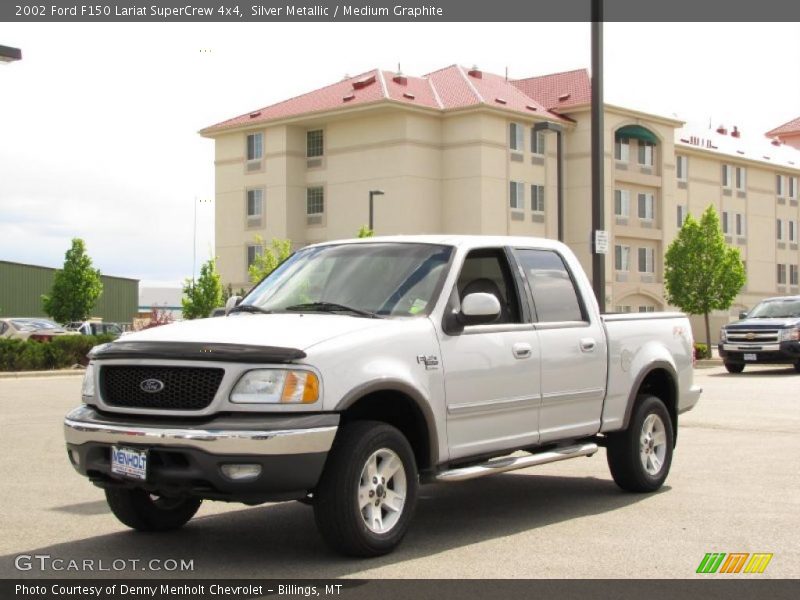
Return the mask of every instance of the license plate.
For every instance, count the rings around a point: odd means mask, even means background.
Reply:
[[[751,353],[745,353],[744,356],[744,360],[747,361],[757,361],[757,354]]]
[[[147,450],[140,450],[129,448],[112,446],[111,451],[111,469],[112,473],[139,480],[146,480],[147,476],[147,469],[148,455]]]

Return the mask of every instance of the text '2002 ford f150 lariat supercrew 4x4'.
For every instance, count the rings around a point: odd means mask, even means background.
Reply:
[[[388,552],[398,544],[410,524],[420,483],[457,481],[590,454],[605,445],[611,474],[621,488],[635,492],[655,491],[663,484],[670,467],[679,414],[695,406],[701,391],[693,386],[693,342],[689,322],[682,314],[600,316],[588,281],[573,253],[562,243],[532,238],[446,236],[413,236],[324,243],[300,249],[254,288],[227,316],[175,324],[137,333],[93,350],[83,385],[83,405],[65,417],[67,453],[75,468],[105,490],[110,509],[124,524],[141,531],[179,528],[192,518],[203,499],[259,503],[294,499],[312,503],[320,534],[335,550],[366,557]]]

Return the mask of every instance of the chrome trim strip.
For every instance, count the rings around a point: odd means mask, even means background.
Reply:
[[[542,396],[536,395],[534,396],[528,396],[489,400],[467,403],[452,404],[447,407],[448,414],[455,416],[476,413],[491,412],[495,410],[504,410],[515,409],[538,405]]]
[[[74,420],[66,418],[64,422],[64,431],[66,442],[75,446],[90,442],[114,444],[174,446],[194,448],[216,455],[237,454],[261,456],[328,452],[339,427],[335,426],[306,429],[282,430],[228,430],[171,428],[154,428],[135,426],[121,426]]]
[[[601,397],[605,395],[605,388],[588,388],[586,389],[562,392],[551,392],[542,394],[542,406],[551,405],[569,401],[579,401],[596,397]]]
[[[740,344],[723,344],[723,349],[727,351],[751,352],[768,351],[780,351],[780,344],[773,343],[769,344],[760,344],[756,343],[751,346]]]

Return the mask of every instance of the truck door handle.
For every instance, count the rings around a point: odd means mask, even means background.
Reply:
[[[592,352],[596,345],[596,341],[592,338],[582,338],[580,341],[580,348],[582,352]]]
[[[529,358],[532,354],[532,350],[530,344],[524,343],[517,343],[512,346],[512,351],[515,357],[519,359],[524,359]]]

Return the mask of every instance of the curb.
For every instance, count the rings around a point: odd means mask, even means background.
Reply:
[[[708,368],[719,367],[723,366],[723,360],[715,358],[713,359],[702,359],[696,361],[696,368],[701,369]]]
[[[36,371],[10,372],[0,372],[0,379],[13,379],[51,377],[69,376],[84,375],[85,369],[81,368],[79,369],[66,369],[58,370]]]

